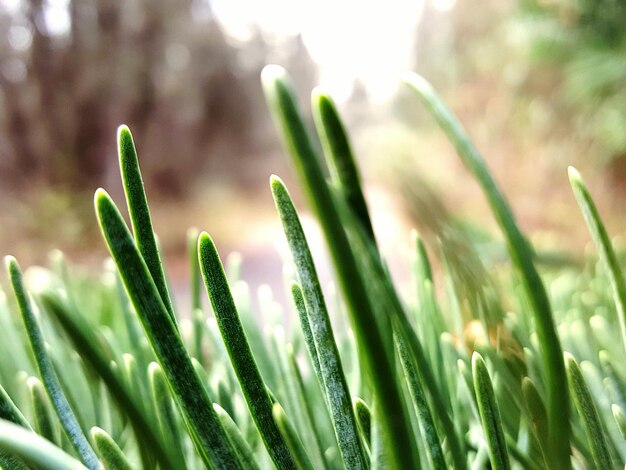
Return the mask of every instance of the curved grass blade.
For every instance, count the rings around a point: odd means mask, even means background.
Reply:
[[[104,190],[97,190],[95,197],[96,211],[103,235],[129,295],[158,360],[166,376],[174,397],[187,423],[195,445],[205,464],[212,468],[237,469],[240,465],[229,441],[216,415],[206,390],[195,371],[189,356],[176,329],[175,325],[165,306],[143,258],[137,248],[116,206]]]
[[[361,180],[348,137],[333,100],[330,96],[317,89],[312,92],[312,109],[316,127],[333,180],[340,189],[342,195],[348,205],[362,225],[368,236],[375,240],[374,232],[366,203],[361,186]]]
[[[317,378],[324,387],[327,405],[331,414],[340,452],[347,468],[356,469],[368,468],[360,443],[356,421],[352,407],[352,402],[322,291],[317,273],[309,247],[297,213],[286,187],[278,177],[274,176],[271,179],[271,188],[274,199],[293,258],[301,285],[305,304],[306,317],[301,319],[302,328],[305,333],[305,340],[309,329],[314,343],[315,351],[309,351],[312,357],[317,355],[321,377]]]
[[[198,242],[198,253],[201,269],[205,284],[225,346],[236,374],[249,409],[269,453],[278,468],[285,469],[294,468],[294,463],[287,447],[272,417],[272,403],[251,351],[236,308],[216,247],[208,234],[204,231],[200,236]]]
[[[490,459],[493,470],[510,470],[510,463],[507,450],[506,441],[502,426],[499,410],[496,401],[491,380],[485,363],[480,353],[474,352],[472,356],[472,371],[474,388],[480,416],[483,428],[489,449]]]
[[[133,468],[122,451],[117,444],[106,431],[98,427],[93,427],[90,432],[93,441],[97,452],[101,459],[103,465],[106,470],[133,470]]]
[[[620,265],[604,225],[593,200],[579,172],[574,167],[569,167],[568,172],[570,183],[573,191],[597,250],[607,271],[611,287],[621,329],[623,344],[626,349],[626,285]]]
[[[582,421],[595,465],[598,469],[612,468],[608,442],[597,410],[590,392],[580,369],[576,361],[569,353],[565,353],[565,363],[572,397]]]
[[[251,470],[260,470],[257,462],[258,458],[254,454],[240,430],[229,414],[218,404],[214,403],[213,405],[216,412],[239,457],[242,464],[243,468]]]
[[[430,468],[440,470],[444,470],[447,468],[440,440],[436,430],[435,424],[414,362],[414,358],[412,357],[404,340],[398,335],[394,335],[395,344],[399,355],[403,372],[418,418],[422,434],[425,440],[425,445],[428,453]]]
[[[368,298],[367,288],[359,270],[330,190],[326,182],[296,104],[293,90],[284,70],[277,66],[266,66],[262,74],[263,89],[272,115],[291,157],[310,205],[323,230],[336,272],[340,287],[345,299],[359,346],[363,354],[364,365],[377,401],[376,411],[380,418],[380,425],[389,453],[388,458],[392,468],[420,468],[418,452],[413,440],[406,409],[402,400],[399,385],[396,381],[391,328],[388,317],[375,315],[373,307]]]
[[[30,466],[43,470],[84,470],[87,468],[78,461],[50,442],[34,433],[8,421],[0,420],[0,449],[18,457]],[[101,468],[98,463],[97,468]]]
[[[9,421],[30,431],[32,428],[21,412],[14,403],[2,385],[0,385],[0,419]]]
[[[134,143],[131,132],[127,126],[123,125],[118,128],[118,146],[120,170],[129,213],[131,219],[134,237],[136,245],[143,258],[163,302],[174,324],[176,325],[176,319],[171,300],[153,228],[146,195]]]
[[[9,256],[5,258],[6,263],[11,283],[29,339],[39,372],[46,390],[64,430],[81,459],[89,469],[93,470],[101,468],[96,455],[90,445],[80,426],[76,417],[64,393],[51,360],[48,354],[40,327],[23,284],[21,271],[15,258]]]
[[[178,467],[176,462],[168,452],[165,442],[157,433],[158,427],[132,395],[124,382],[116,372],[111,368],[109,360],[97,346],[100,342],[89,326],[81,322],[81,318],[70,314],[57,297],[49,293],[44,293],[41,297],[41,302],[47,312],[57,321],[73,343],[83,360],[98,374],[123,413],[129,420],[141,445],[149,454],[154,456],[164,470],[172,470]]]
[[[29,377],[26,382],[30,397],[33,412],[35,429],[38,434],[55,444],[59,446],[55,425],[51,418],[49,401],[42,383],[35,377]]]
[[[153,362],[149,365],[148,372],[151,395],[155,407],[157,419],[163,439],[168,442],[178,464],[184,466],[185,460],[179,430],[179,426],[177,425],[175,412],[172,405],[172,401],[165,375],[162,369],[158,364]]]
[[[445,106],[430,84],[417,74],[411,73],[405,77],[406,83],[415,90],[430,113],[453,144],[466,167],[471,171],[483,190],[494,215],[506,239],[509,253],[515,267],[519,274],[534,316],[546,373],[548,396],[549,447],[551,461],[556,469],[567,469],[571,467],[570,448],[569,401],[567,395],[567,381],[562,350],[552,316],[552,311],[545,287],[533,262],[534,254],[528,241],[523,235],[506,200],[493,179],[482,157],[471,142],[459,122]]]
[[[291,453],[294,459],[295,468],[299,470],[315,470],[300,439],[290,423],[289,423],[282,407],[277,402],[273,406],[273,418]]]

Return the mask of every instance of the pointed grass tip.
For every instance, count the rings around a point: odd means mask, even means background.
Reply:
[[[415,72],[407,71],[402,74],[401,78],[403,83],[412,87],[420,92],[433,92],[433,88],[431,84],[423,77]]]
[[[578,184],[582,183],[582,176],[578,170],[572,166],[568,166],[568,176],[571,184],[580,183]]]
[[[281,66],[274,64],[270,64],[265,66],[262,70],[261,75],[261,80],[264,86],[267,86],[275,82],[283,79],[287,77],[287,73],[285,69]]]

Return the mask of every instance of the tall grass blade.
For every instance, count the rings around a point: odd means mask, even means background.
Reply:
[[[104,190],[97,190],[95,197],[96,211],[104,238],[119,271],[129,296],[139,317],[154,352],[166,376],[174,397],[187,423],[196,448],[206,465],[211,468],[238,469],[240,465],[230,443],[216,415],[206,390],[195,371],[170,314],[165,306],[143,258],[137,248],[116,206]]]
[[[550,460],[556,469],[571,469],[570,447],[569,401],[567,395],[567,380],[561,347],[552,316],[552,311],[545,287],[533,262],[534,254],[529,243],[520,230],[508,204],[492,177],[482,157],[473,145],[459,122],[445,106],[430,84],[419,75],[411,73],[406,76],[405,81],[417,93],[428,110],[453,144],[466,167],[471,171],[479,183],[488,201],[494,215],[506,239],[509,252],[514,265],[519,274],[534,316],[546,373],[548,400],[549,444]]]
[[[321,225],[347,306],[368,377],[377,401],[377,410],[391,468],[420,468],[417,448],[412,438],[408,417],[395,376],[392,336],[389,318],[376,316],[369,300],[365,282],[360,273],[336,206],[323,174],[297,107],[292,87],[283,69],[277,66],[267,66],[262,72],[262,81],[269,108],[285,144],[290,153],[300,181],[313,211]]]
[[[36,377],[29,377],[26,383],[28,388],[33,414],[35,429],[38,434],[55,444],[60,445],[57,436],[55,424],[51,416],[50,404],[43,385]]]
[[[330,96],[317,89],[312,94],[312,109],[317,131],[323,148],[333,181],[337,186],[346,202],[362,225],[367,234],[373,240],[375,239],[374,232],[361,185],[361,180],[355,160],[347,134],[336,108],[335,104]]]
[[[447,468],[441,444],[429,406],[417,372],[413,357],[403,339],[397,335],[393,335],[404,375],[413,404],[418,417],[420,428],[425,441],[425,445],[429,458],[430,468],[438,470],[444,470]]]
[[[606,268],[612,290],[614,300],[621,329],[623,344],[626,349],[626,285],[620,265],[604,225],[593,200],[579,172],[573,167],[568,168],[569,179],[576,199],[600,257]]]
[[[317,273],[303,229],[289,193],[281,180],[274,175],[271,179],[272,193],[294,261],[304,297],[306,317],[301,319],[302,327],[306,337],[309,329],[314,343],[315,351],[309,351],[312,357],[317,355],[321,376],[317,378],[323,386],[342,458],[347,468],[356,469],[368,468],[360,443],[356,421],[353,411],[351,398],[324,298]]]
[[[483,428],[489,449],[490,459],[493,470],[510,470],[510,463],[507,450],[506,441],[502,425],[500,414],[496,401],[492,383],[485,363],[480,353],[474,352],[472,358],[472,370],[474,390],[476,397]]]
[[[577,409],[582,421],[591,450],[594,463],[598,469],[605,469],[612,468],[612,464],[607,439],[597,410],[590,392],[579,366],[571,354],[565,353],[565,362],[572,396]]]
[[[176,325],[176,320],[157,243],[153,229],[151,218],[134,142],[130,130],[127,126],[122,125],[118,129],[118,146],[120,170],[130,216],[136,245],[144,260],[164,305],[174,324]]]
[[[200,236],[198,242],[198,253],[202,274],[208,295],[210,299],[223,340],[250,411],[268,451],[277,466],[282,469],[294,468],[294,462],[272,416],[272,403],[251,351],[236,308],[216,247],[208,234],[204,231]]]
[[[91,470],[96,470],[102,468],[97,457],[83,432],[75,415],[64,393],[51,360],[48,354],[38,321],[34,313],[29,297],[23,286],[22,275],[20,268],[15,258],[9,256],[5,259],[11,283],[29,339],[39,373],[49,397],[66,434],[84,464]]]

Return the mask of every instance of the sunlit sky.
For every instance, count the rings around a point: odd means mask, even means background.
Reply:
[[[228,33],[243,40],[250,34],[251,26],[256,23],[264,30],[280,35],[300,34],[312,57],[320,66],[320,85],[337,99],[342,100],[349,97],[355,79],[364,83],[371,101],[384,101],[392,96],[398,85],[401,74],[414,66],[412,52],[415,42],[416,28],[420,20],[425,0],[389,0],[385,2],[378,0],[212,0],[211,5],[218,18],[223,22]],[[455,0],[431,0],[437,10],[446,11],[453,8]]]
[[[319,66],[319,84],[339,101],[349,98],[355,80],[359,80],[366,88],[370,101],[385,101],[392,96],[398,85],[401,74],[414,66],[413,48],[415,44],[416,30],[420,21],[425,1],[431,1],[435,9],[443,12],[451,10],[455,4],[454,0],[356,0],[209,0],[212,10],[224,26],[227,33],[237,39],[246,40],[253,31],[253,25],[257,25],[263,30],[280,38],[300,34],[313,59]],[[68,0],[46,0],[46,18],[48,27],[52,33],[65,31],[69,28]],[[0,0],[3,5],[10,10],[19,8],[21,0]]]

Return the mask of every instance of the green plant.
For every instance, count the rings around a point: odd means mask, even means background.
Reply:
[[[0,327],[3,337],[0,365],[0,464],[2,468],[210,468],[350,469],[387,468],[528,468],[617,467],[626,460],[626,368],[620,328],[624,329],[624,282],[617,257],[582,179],[571,170],[572,186],[607,269],[571,267],[539,274],[534,252],[482,159],[459,124],[424,80],[413,74],[406,79],[441,126],[485,192],[509,248],[513,268],[475,269],[492,280],[493,292],[471,292],[471,301],[445,249],[441,272],[433,271],[424,241],[417,237],[413,284],[418,296],[402,297],[393,282],[375,236],[351,146],[332,99],[317,90],[313,95],[313,116],[332,179],[328,183],[283,69],[270,65],[261,77],[270,109],[294,163],[303,190],[327,240],[341,295],[327,302],[295,205],[283,181],[273,175],[269,183],[296,269],[288,285],[300,326],[286,331],[279,316],[266,314],[262,330],[251,308],[249,294],[233,268],[225,270],[210,235],[188,231],[192,312],[181,316],[173,303],[152,225],[132,136],[125,126],[119,132],[120,168],[133,229],[131,233],[112,199],[101,189],[95,195],[96,214],[112,259],[100,277],[86,277],[67,267],[58,252],[48,269],[28,270],[24,279],[15,259],[6,258],[16,302],[2,296],[0,306]],[[341,300],[354,335],[337,326],[342,317],[328,311]],[[517,311],[495,316],[465,309],[497,302],[499,311]],[[202,312],[201,283],[205,284],[213,315]],[[444,278],[445,292],[435,288],[436,274]],[[25,329],[15,322],[19,310]]]

